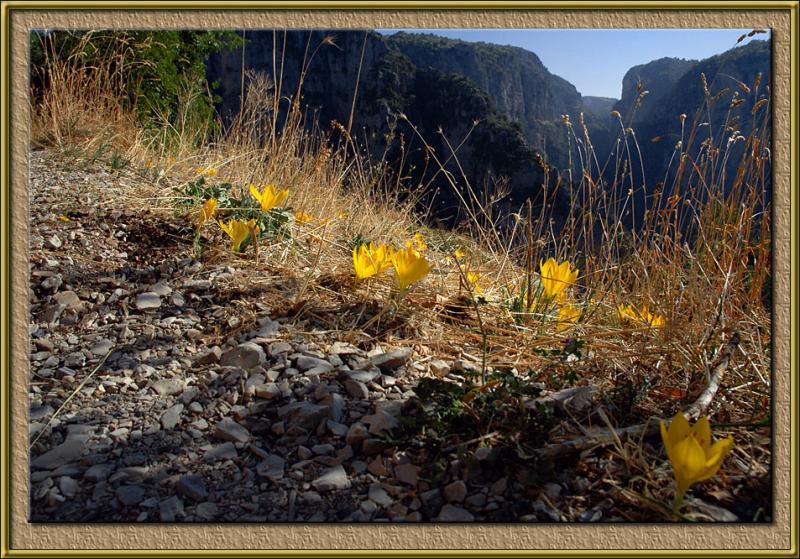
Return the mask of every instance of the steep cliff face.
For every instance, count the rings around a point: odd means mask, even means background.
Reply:
[[[430,181],[431,161],[416,133],[399,115],[405,114],[444,162],[451,155],[445,137],[455,146],[468,136],[458,152],[459,167],[451,160],[446,168],[460,179],[462,170],[485,199],[493,195],[500,177],[509,177],[509,195],[504,201],[503,211],[517,211],[527,198],[539,195],[543,176],[539,155],[564,179],[570,159],[567,135],[561,116],[568,113],[582,142],[583,134],[578,125],[582,111],[598,163],[610,175],[621,166],[612,164],[618,155],[629,161],[639,199],[662,181],[681,131],[678,115],[687,113],[687,132],[697,114],[698,133],[689,155],[695,156],[708,133],[731,134],[722,126],[728,116],[740,119],[726,122],[746,136],[752,128],[749,110],[765,93],[769,75],[770,51],[769,43],[760,40],[702,61],[663,58],[631,69],[624,78],[622,99],[582,97],[571,84],[547,71],[535,54],[519,48],[453,40],[430,35],[400,33],[387,37],[371,31],[248,31],[243,58],[241,49],[216,54],[207,63],[210,84],[217,80],[223,118],[239,111],[243,70],[262,72],[278,82],[283,96],[296,94],[304,70],[301,102],[310,122],[317,121],[322,130],[330,130],[332,120],[348,125],[357,81],[359,85],[351,132],[372,154],[388,153],[390,163],[405,160],[405,168],[395,170],[427,190],[422,202],[434,209],[435,216],[450,224],[459,220],[458,195],[440,173]],[[613,109],[621,113],[626,127],[633,128],[640,149],[622,153],[620,122],[610,114]],[[713,100],[711,111],[694,112],[704,106],[705,94],[699,75],[704,72]],[[748,92],[758,73],[762,75],[761,90]],[[733,145],[729,161],[735,161],[743,142]],[[395,143],[401,136],[406,143],[402,154]],[[558,220],[560,209],[556,200],[554,217]],[[282,97],[281,110],[287,110],[288,102]],[[580,176],[579,170],[573,167],[573,176]]]
[[[645,64],[632,67],[624,76],[622,86],[622,97],[613,108],[626,117],[626,124],[639,95],[645,91],[649,92],[642,97],[641,103],[634,115],[634,122],[646,121],[653,112],[658,112],[661,103],[671,95],[678,80],[692,68],[697,65],[698,61],[673,58],[661,58]]]
[[[499,177],[510,177],[511,196],[505,202],[524,203],[530,191],[541,186],[542,174],[521,127],[496,109],[495,101],[467,75],[420,65],[377,33],[360,31],[314,32],[303,31],[281,32],[247,32],[244,59],[241,50],[222,52],[208,61],[209,82],[218,82],[217,92],[221,98],[220,111],[226,119],[239,111],[243,69],[268,74],[274,83],[280,82],[283,95],[293,94],[298,90],[302,71],[305,67],[301,104],[323,130],[329,130],[332,121],[348,125],[363,47],[363,60],[351,133],[372,154],[386,153],[389,164],[403,159],[404,168],[394,170],[427,190],[420,202],[434,209],[434,217],[452,226],[464,216],[458,198],[470,199],[470,195],[459,194],[433,163],[417,133],[399,114],[404,114],[434,151],[458,183],[456,189],[463,189],[462,168],[473,187],[481,187],[485,199],[492,197]],[[453,159],[447,141],[453,146],[460,145],[457,162]],[[401,136],[404,142],[402,153],[397,140]],[[284,61],[282,74],[279,66]],[[288,106],[284,100],[282,110]]]
[[[561,167],[566,165],[566,137],[563,127],[558,126],[562,114],[569,114],[576,118],[582,107],[581,96],[573,85],[548,71],[534,53],[520,48],[483,43],[471,43],[424,34],[397,33],[386,38],[387,45],[401,50],[418,68],[432,68],[444,73],[456,73],[470,78],[478,88],[487,93],[498,111],[520,125],[523,134],[531,147],[544,154],[552,166]]]
[[[635,132],[639,141],[645,168],[643,179],[649,191],[663,179],[676,144],[682,138],[681,114],[687,115],[683,137],[684,145],[692,156],[696,157],[704,140],[711,138],[718,146],[720,138],[728,138],[735,131],[746,137],[762,121],[755,122],[751,113],[754,104],[768,95],[770,68],[770,44],[766,41],[753,41],[748,44],[700,61],[661,59],[642,66],[632,68],[625,76],[622,99],[615,106]],[[741,141],[731,144],[727,159],[730,171],[734,171],[745,144]],[[637,89],[651,92],[641,98],[641,105],[631,120],[631,111],[638,93]],[[706,104],[702,75],[706,77],[710,103]],[[760,74],[760,86],[758,90],[753,87]],[[638,160],[633,165],[638,168]]]

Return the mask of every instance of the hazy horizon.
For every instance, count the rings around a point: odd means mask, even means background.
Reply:
[[[748,29],[376,29],[380,33],[386,35],[402,31],[413,33],[429,33],[470,42],[482,42],[519,47],[535,53],[550,72],[567,80],[584,96],[596,96],[620,99],[623,76],[631,67],[666,57],[701,60],[755,40],[770,40],[770,31],[746,38],[737,44],[737,39],[752,30]]]

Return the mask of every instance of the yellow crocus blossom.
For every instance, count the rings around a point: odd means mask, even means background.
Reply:
[[[724,459],[733,447],[734,442],[731,436],[711,444],[711,430],[710,423],[707,417],[700,418],[692,427],[682,413],[678,412],[673,419],[668,428],[662,420],[660,424],[662,439],[669,459],[672,465],[677,487],[673,509],[677,510],[688,488],[694,483],[708,479],[715,475],[719,469]]]
[[[258,201],[261,207],[262,211],[268,211],[275,207],[284,203],[288,197],[289,193],[288,189],[277,190],[274,184],[270,183],[260,192],[254,184],[250,184],[249,187],[250,194]]]
[[[232,240],[231,247],[232,252],[241,252],[241,246],[251,233],[258,235],[261,229],[255,225],[254,218],[246,222],[233,219],[226,224],[221,221],[218,222],[220,226],[228,235]]]
[[[413,248],[407,247],[391,254],[391,261],[395,271],[395,278],[398,286],[401,293],[405,292],[410,286],[425,277],[432,269],[431,265],[421,253]]]
[[[559,264],[554,258],[550,257],[547,261],[540,261],[540,277],[544,295],[548,298],[563,301],[564,291],[574,283],[578,276],[578,270],[572,270],[569,262],[565,261]]]

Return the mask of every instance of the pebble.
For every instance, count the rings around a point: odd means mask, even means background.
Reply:
[[[145,292],[138,295],[135,302],[137,310],[147,310],[158,309],[161,305],[161,299],[157,293],[153,292]]]
[[[416,486],[418,482],[418,477],[419,467],[411,464],[401,464],[394,467],[394,474],[396,479],[401,482],[412,486]]]
[[[164,500],[159,503],[159,510],[160,520],[163,522],[174,522],[179,515],[183,517],[184,509],[183,501],[176,496],[172,496],[169,498]]]
[[[43,454],[35,458],[31,462],[31,467],[41,469],[54,469],[67,463],[75,461],[80,458],[87,442],[89,438],[88,435],[73,435],[68,437],[64,442]]]
[[[166,430],[170,430],[180,423],[181,417],[181,413],[184,408],[183,404],[178,403],[167,409],[162,415],[160,420],[163,428]]]
[[[378,505],[382,507],[387,507],[391,505],[394,501],[388,494],[380,485],[376,484],[372,484],[369,488],[368,497]]]
[[[312,485],[317,491],[324,492],[342,489],[350,489],[351,483],[344,469],[341,465],[339,465],[324,471],[318,478],[312,481]]]
[[[187,474],[180,478],[176,485],[177,492],[195,501],[200,501],[206,498],[208,493],[204,479],[201,476],[193,474]]]
[[[236,448],[232,442],[227,442],[215,446],[206,452],[203,458],[206,463],[213,463],[225,460],[235,459],[239,456]]]
[[[44,242],[44,247],[51,250],[56,250],[62,247],[63,243],[61,239],[57,235],[53,235],[46,238]]]
[[[457,480],[444,487],[443,492],[445,500],[449,502],[462,502],[466,498],[467,492],[467,488],[466,483],[462,480]]]
[[[245,443],[249,441],[250,437],[249,431],[244,427],[230,418],[224,418],[215,425],[214,432],[215,436],[224,440],[241,443]]]
[[[476,519],[470,512],[463,508],[454,505],[446,504],[442,508],[438,516],[433,520],[440,522],[472,522]]]
[[[360,400],[365,400],[369,398],[369,390],[364,383],[350,379],[345,381],[344,385],[349,394],[354,398]]]
[[[266,363],[266,356],[263,349],[257,344],[252,342],[243,342],[236,347],[225,352],[221,356],[219,361],[220,365],[225,366],[238,367],[244,369],[251,369]]]
[[[301,371],[306,371],[312,369],[320,369],[324,371],[328,371],[333,369],[333,365],[329,362],[323,359],[306,355],[300,355],[296,361],[296,367]]]
[[[59,480],[59,489],[62,494],[63,495],[68,498],[73,498],[78,492],[80,488],[79,484],[76,480],[71,477],[66,476],[62,476]]]
[[[133,506],[139,504],[144,499],[145,493],[145,489],[138,485],[123,485],[118,487],[115,493],[121,503],[126,506]]]
[[[199,519],[207,521],[213,520],[217,516],[218,512],[218,508],[216,504],[209,502],[204,502],[197,505],[195,509],[195,514]]]
[[[370,362],[384,371],[396,369],[401,366],[406,364],[412,354],[411,348],[403,348],[375,356],[371,358]]]

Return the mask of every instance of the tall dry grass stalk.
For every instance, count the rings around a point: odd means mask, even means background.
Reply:
[[[581,116],[577,125],[565,116],[564,125],[572,149],[570,174],[557,173],[541,160],[545,178],[537,197],[510,220],[494,208],[508,192],[505,183],[476,187],[459,171],[458,152],[468,138],[443,138],[451,153],[435,154],[413,123],[409,123],[430,155],[430,174],[414,188],[401,179],[403,171],[392,171],[382,156],[367,160],[344,124],[325,132],[308,119],[298,102],[309,63],[321,45],[308,45],[298,92],[283,91],[283,52],[272,61],[277,83],[258,73],[242,76],[246,89],[240,112],[227,128],[214,132],[187,124],[157,133],[143,130],[117,100],[120,89],[107,67],[86,68],[77,56],[50,57],[46,67],[48,85],[34,109],[34,142],[58,147],[114,142],[140,163],[170,160],[164,182],[154,183],[153,199],[169,197],[172,186],[193,177],[197,166],[216,166],[223,180],[242,186],[274,183],[290,190],[292,208],[317,217],[317,223],[294,231],[299,237],[320,242],[307,251],[278,246],[261,248],[263,262],[284,264],[284,271],[299,270],[303,286],[321,298],[326,292],[315,279],[333,274],[348,278],[352,268],[349,241],[357,236],[401,245],[411,232],[425,226],[417,202],[433,176],[444,176],[470,220],[459,232],[428,232],[442,247],[442,257],[419,297],[420,311],[444,340],[436,346],[446,352],[448,335],[461,346],[489,344],[488,361],[526,367],[539,358],[535,348],[560,341],[564,336],[542,335],[534,317],[518,322],[509,311],[510,295],[525,289],[529,309],[539,260],[552,256],[581,268],[575,298],[585,309],[580,325],[570,334],[590,340],[603,355],[602,372],[608,382],[642,356],[657,355],[649,365],[658,369],[664,361],[685,363],[662,372],[664,382],[683,383],[683,368],[705,369],[728,331],[740,331],[752,366],[739,380],[768,379],[770,248],[769,166],[769,100],[758,101],[752,115],[752,131],[745,137],[727,132],[734,117],[700,128],[700,121],[717,101],[710,91],[688,130],[676,114],[681,133],[662,186],[646,185],[638,174],[644,163],[635,133],[619,114],[618,149],[606,160],[596,152]],[[481,334],[448,325],[448,305],[441,301],[461,292],[462,274],[446,257],[457,244],[470,253],[470,267],[484,278],[487,303],[482,309]],[[620,326],[615,309],[621,303],[646,304],[668,318],[668,326],[655,333]],[[567,223],[561,231],[554,228],[554,202],[565,191],[570,191]],[[735,146],[744,145],[732,175],[726,174]],[[758,100],[760,84],[755,83],[748,93]],[[625,227],[624,220],[633,218],[639,228]],[[114,55],[124,65],[124,48]],[[179,140],[166,143],[167,134]],[[382,293],[378,285],[370,295]]]

